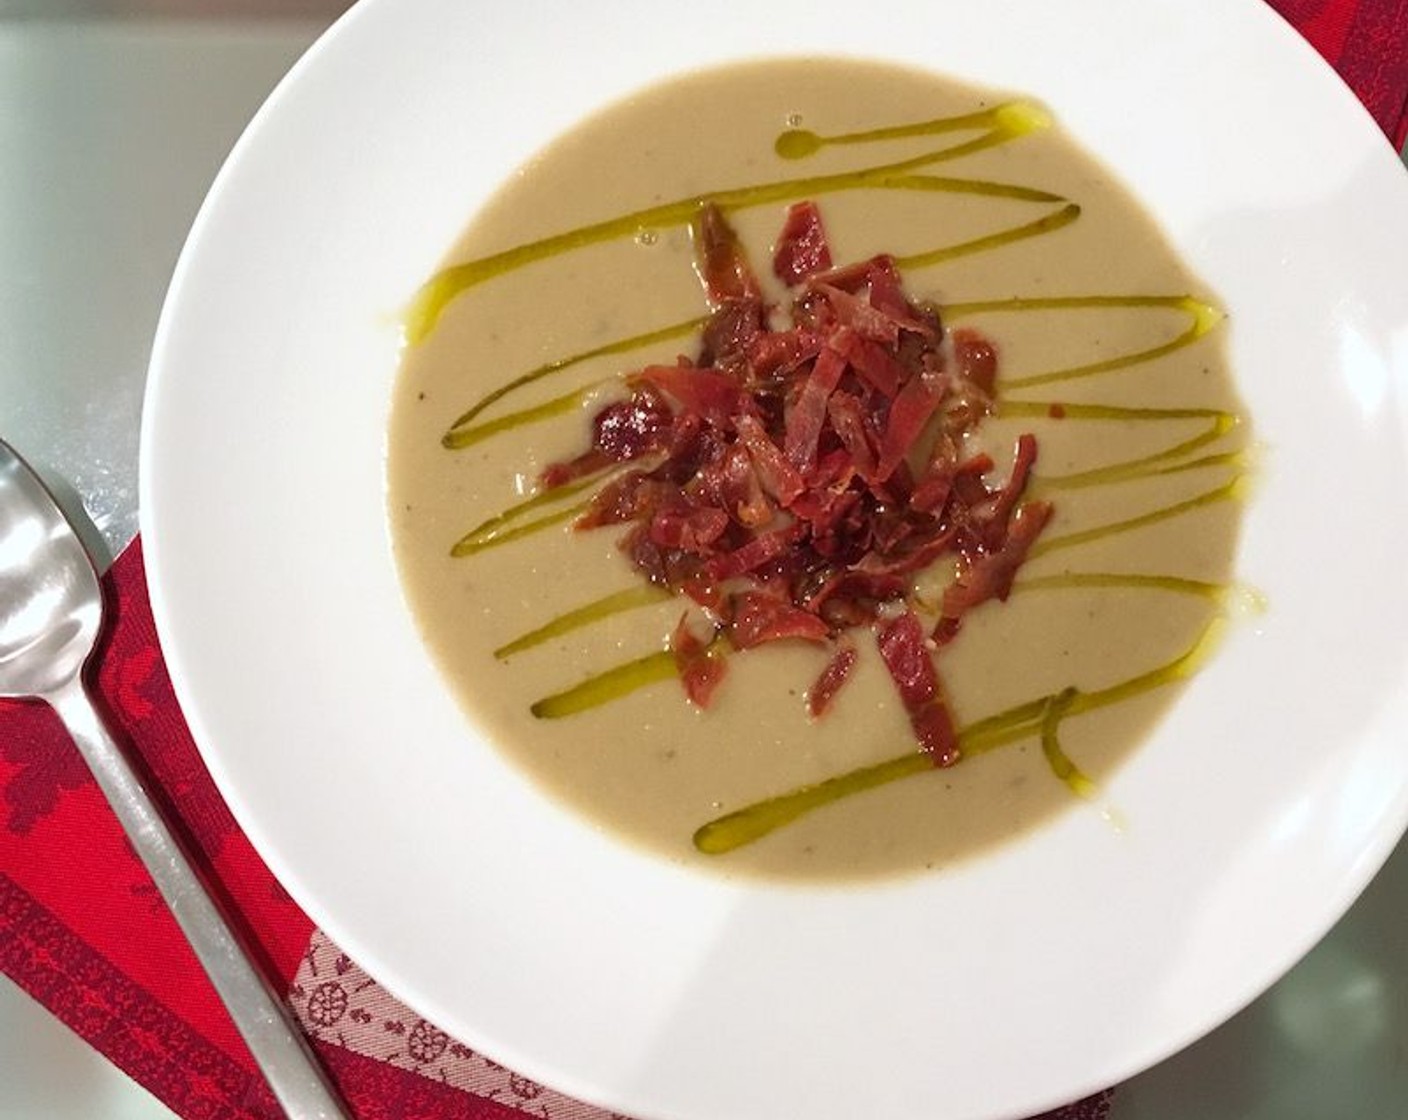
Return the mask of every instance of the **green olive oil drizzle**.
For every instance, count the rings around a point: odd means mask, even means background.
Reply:
[[[676,660],[670,651],[658,651],[592,676],[576,686],[544,698],[531,705],[530,711],[535,717],[543,719],[558,719],[595,708],[642,688],[677,676]]]
[[[1119,296],[1097,295],[1072,297],[1018,297],[1007,299],[948,303],[943,310],[948,319],[960,319],[976,314],[992,312],[1015,312],[1040,310],[1118,308],[1166,308],[1184,312],[1189,320],[1185,329],[1173,339],[1129,354],[1004,381],[1004,390],[1009,391],[1047,384],[1076,380],[1123,369],[1175,352],[1193,343],[1214,329],[1226,317],[1221,310],[1191,296]]]
[[[1068,572],[1044,577],[1023,577],[1013,585],[1012,594],[1041,590],[1114,589],[1155,590],[1204,598],[1214,603],[1222,603],[1229,590],[1224,584],[1156,574],[1132,573]]]
[[[1159,422],[1200,419],[1206,421],[1206,428],[1193,437],[1172,443],[1163,450],[1100,467],[1066,474],[1039,474],[1034,477],[1032,493],[1052,489],[1068,489],[1107,484],[1164,472],[1168,469],[1189,469],[1195,466],[1209,466],[1218,461],[1232,461],[1236,453],[1226,456],[1210,456],[1171,468],[1166,466],[1227,435],[1239,422],[1235,414],[1221,410],[1200,408],[1136,408],[1090,404],[1061,404],[1045,401],[1004,401],[1000,405],[1001,416],[1049,416],[1054,408],[1060,408],[1062,417],[1073,420]]]
[[[1251,587],[1236,583],[1229,584],[1146,573],[1084,572],[1066,572],[1047,576],[1024,576],[1014,584],[1011,593],[1015,595],[1036,591],[1056,591],[1088,588],[1109,590],[1124,589],[1162,592],[1203,598],[1213,605],[1219,613],[1230,617],[1235,614],[1261,614],[1266,608],[1265,595]]]
[[[989,235],[944,247],[896,258],[896,263],[900,268],[916,269],[930,266],[963,256],[988,251],[1022,240],[1051,232],[1075,221],[1080,216],[1080,206],[1070,202],[1055,213],[1019,226],[1011,227]]]
[[[468,556],[492,547],[500,546],[546,528],[561,524],[582,514],[588,507],[589,499],[514,527],[497,528],[477,538],[464,537],[451,549],[451,554],[456,557]]]
[[[1077,795],[1086,798],[1092,798],[1097,792],[1097,786],[1070,758],[1060,745],[1059,728],[1061,720],[1080,694],[1075,688],[1068,688],[1049,698],[1046,703],[1041,726],[1041,743],[1043,754],[1053,774]]]
[[[998,181],[920,174],[884,175],[867,184],[868,187],[890,190],[911,190],[920,192],[971,195],[1037,203],[1065,204],[1069,201],[1062,195],[1029,186]]]
[[[457,557],[469,556],[488,548],[500,545],[576,516],[585,509],[589,499],[528,522],[522,522],[523,518],[544,507],[561,501],[593,486],[607,476],[602,472],[588,477],[576,483],[541,492],[484,521],[461,537],[451,549],[451,555]]]
[[[946,303],[942,309],[945,320],[958,321],[979,313],[1052,311],[1109,308],[1182,311],[1190,316],[1190,325],[1173,340],[1127,354],[1005,382],[1004,390],[1074,379],[1121,370],[1192,344],[1215,327],[1223,315],[1217,309],[1192,297],[1172,295],[1125,296],[1089,295],[1070,297],[1019,298]],[[612,379],[608,378],[534,406],[474,426],[472,422],[494,404],[531,385],[595,358],[622,354],[694,333],[707,319],[699,317],[616,341],[540,365],[486,394],[453,422],[441,441],[447,449],[464,449],[489,437],[563,414]],[[1020,238],[1044,233],[1074,218],[1060,219],[1067,209],[1032,223],[958,245],[920,252],[897,260],[903,268],[930,265],[967,252],[984,251]],[[1211,409],[1127,409],[1096,405],[1061,405],[1071,418],[1106,419],[1167,419],[1205,417],[1229,425],[1236,417]],[[1033,415],[1035,402],[1004,400],[1003,411],[1010,415]],[[1086,485],[1067,480],[1063,485]]]
[[[1011,102],[962,117],[963,128],[984,129],[980,137],[906,158],[855,170],[725,188],[668,202],[572,229],[474,260],[444,268],[423,285],[413,299],[405,317],[405,337],[411,345],[420,343],[430,334],[447,305],[460,294],[488,280],[545,259],[592,245],[634,235],[641,230],[687,225],[707,201],[727,211],[857,189],[917,189],[907,173],[939,162],[954,160],[1050,126],[1051,120],[1039,107],[1027,102]]]
[[[1222,437],[1229,429],[1216,419],[1201,434],[1160,451],[1106,466],[1063,475],[1038,475],[1030,492],[1033,497],[1049,489],[1074,489],[1107,484],[1211,465],[1222,457],[1207,457],[1189,462],[1175,464],[1172,462],[1203,446]]]
[[[1238,475],[1230,480],[1185,500],[1132,517],[1055,537],[1039,539],[1027,553],[1028,560],[1063,549],[1094,542],[1169,520],[1221,501],[1237,498],[1243,495],[1245,484],[1244,476]]]
[[[479,424],[453,428],[442,437],[442,446],[451,450],[465,449],[495,435],[570,413],[581,407],[597,391],[618,378],[606,378],[550,399],[539,405],[508,413]]]
[[[937,772],[929,756],[911,749],[907,753],[754,803],[706,823],[693,834],[694,847],[704,854],[721,855],[757,840],[815,810],[842,799],[906,777]],[[1192,675],[1207,658],[1223,630],[1221,617],[1214,617],[1189,650],[1166,664],[1103,689],[1069,695],[1055,714],[1056,720],[1119,703]],[[960,762],[1042,732],[1050,716],[1052,702],[1064,694],[1056,693],[1025,703],[959,730]]]
[[[577,365],[600,357],[617,355],[695,333],[707,320],[703,317],[699,317],[623,339],[543,364],[491,391],[455,420],[441,442],[447,448],[463,447],[477,439],[465,441],[460,433],[485,410],[503,398],[534,383]],[[522,419],[510,428],[527,421]]]
[[[784,159],[801,160],[827,146],[858,144],[967,131],[980,135],[910,157],[852,170],[729,188],[648,207],[443,269],[420,288],[406,316],[405,333],[411,345],[425,340],[452,299],[481,283],[541,260],[654,228],[688,225],[706,200],[728,211],[861,188],[979,195],[1060,207],[1039,218],[963,242],[896,257],[898,267],[915,270],[1049,233],[1079,219],[1080,205],[1057,194],[1017,184],[916,173],[922,168],[969,155],[1047,127],[1051,120],[1037,104],[1018,101],[943,119],[831,136],[794,128],[777,137],[775,152]],[[1205,427],[1158,450],[1107,466],[1060,475],[1036,475],[1032,486],[1056,489],[1106,485],[1135,478],[1219,466],[1236,469],[1230,481],[1144,514],[1037,542],[1029,557],[1090,543],[1175,518],[1244,493],[1243,452],[1188,457],[1228,434],[1239,421],[1233,413],[1207,408],[1131,408],[1100,404],[1008,399],[1013,390],[1082,379],[1131,368],[1191,345],[1218,326],[1224,312],[1190,295],[1088,295],[953,301],[942,308],[946,322],[984,314],[1112,308],[1182,312],[1187,325],[1169,340],[1109,358],[1004,380],[1000,412],[1005,415],[1058,415],[1076,420],[1173,422],[1203,420]],[[1018,580],[1013,593],[1084,587],[1157,591],[1207,598],[1218,610],[1190,649],[1167,664],[1096,691],[1069,688],[1013,707],[960,729],[959,744],[964,760],[1036,735],[1053,774],[1083,797],[1096,787],[1059,745],[1062,720],[1138,696],[1192,675],[1208,655],[1221,632],[1232,587],[1158,574],[1069,572]],[[693,834],[696,849],[717,855],[741,847],[825,805],[896,780],[935,770],[929,756],[911,748],[905,754],[772,797],[710,821]],[[596,358],[622,354],[693,334],[707,321],[699,316],[542,364],[491,391],[456,419],[441,440],[446,449],[463,449],[492,436],[574,411],[614,378],[602,379],[526,408],[475,423],[484,412],[513,393]],[[613,667],[530,705],[537,718],[558,719],[590,710],[679,675],[674,655],[665,649]],[[577,483],[535,495],[484,521],[455,542],[451,554],[463,557],[561,524],[585,510],[589,500],[560,505],[614,472],[603,472]],[[607,596],[550,620],[493,651],[502,660],[621,612],[663,600],[668,593],[647,584]],[[715,639],[706,656],[727,657],[727,647]]]
[[[502,660],[556,638],[614,615],[671,598],[671,593],[651,583],[644,583],[598,599],[584,606],[565,613],[493,651],[495,658]]]
[[[990,128],[993,112],[1001,112],[1009,106],[1003,105],[993,109],[981,109],[967,114],[933,119],[921,122],[829,136],[822,136],[809,130],[794,128],[780,133],[774,144],[774,152],[783,159],[797,160],[809,157],[827,146],[863,144],[959,131]],[[1042,114],[1042,110],[1034,102],[1019,103],[1025,113]]]
[[[570,689],[538,701],[531,710],[540,718],[560,718],[609,703],[674,675],[653,676],[655,654],[598,673]],[[1219,584],[1153,574],[1065,573],[1056,576],[1025,578],[1015,584],[1011,593],[1082,588],[1158,590],[1202,597],[1219,604],[1225,601],[1231,589]],[[614,614],[665,600],[670,594],[652,585],[644,585],[607,596],[564,614],[494,651],[495,658],[505,658]],[[651,673],[638,670],[642,662],[651,662]],[[722,650],[711,650],[710,656],[723,657]]]

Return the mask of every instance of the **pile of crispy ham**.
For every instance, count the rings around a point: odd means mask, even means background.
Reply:
[[[936,309],[909,302],[890,256],[835,268],[818,209],[806,201],[792,206],[774,251],[773,270],[793,293],[788,326],[776,330],[754,273],[732,228],[717,207],[703,206],[694,227],[698,267],[712,309],[696,359],[646,367],[629,376],[630,398],[607,405],[595,416],[592,447],[576,459],[547,468],[542,481],[549,488],[628,462],[596,495],[575,528],[630,524],[620,546],[647,579],[699,603],[715,623],[715,634],[701,638],[682,620],[671,641],[685,689],[693,703],[707,706],[727,667],[714,653],[721,638],[740,650],[787,638],[826,644],[833,656],[807,695],[812,716],[823,715],[857,661],[849,630],[869,626],[922,747],[939,766],[957,762],[960,747],[933,654],[958,634],[964,614],[989,599],[1006,599],[1017,571],[1052,513],[1048,502],[1022,499],[1038,449],[1033,435],[1021,435],[1007,481],[989,485],[994,463],[985,453],[965,454],[965,441],[993,410],[996,355],[992,345],[972,331],[945,332]],[[910,603],[913,577],[941,560],[957,572],[943,593],[936,626],[924,625]]]

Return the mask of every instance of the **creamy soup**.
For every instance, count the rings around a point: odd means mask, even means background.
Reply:
[[[1223,311],[1107,169],[1080,151],[1038,103],[892,67],[828,60],[758,62],[690,76],[645,92],[583,123],[537,156],[484,207],[412,306],[389,436],[389,510],[399,571],[425,639],[472,722],[552,794],[610,830],[672,858],[730,873],[833,879],[943,867],[1083,801],[1101,807],[1100,784],[1149,731],[1209,649],[1231,595],[1246,425],[1225,365]],[[904,608],[934,627],[954,558],[939,558],[877,622],[841,636],[856,650],[855,668],[823,717],[812,718],[806,698],[838,645],[792,638],[724,654],[728,673],[706,709],[688,700],[667,647],[683,615],[708,622],[697,603],[653,588],[618,545],[628,526],[574,529],[574,520],[612,472],[544,491],[541,472],[578,456],[591,442],[593,416],[628,393],[628,374],[699,354],[698,321],[710,313],[690,236],[703,201],[720,206],[781,319],[792,297],[771,272],[772,247],[792,203],[816,202],[836,266],[892,254],[910,300],[935,306],[946,331],[981,331],[998,353],[992,412],[971,435],[969,451],[990,450],[994,486],[1011,472],[1016,436],[1032,434],[1040,450],[1023,498],[1052,510],[1006,597],[973,608],[952,641],[926,649],[941,679],[961,758],[943,767],[917,745],[914,723],[878,651],[873,631]]]

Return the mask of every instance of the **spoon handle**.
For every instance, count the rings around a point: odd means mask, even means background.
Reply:
[[[337,1097],[285,1006],[251,961],[181,850],[126,756],[108,733],[81,680],[77,677],[48,696],[85,759],[128,836],[215,987],[289,1120],[349,1120],[349,1115]]]

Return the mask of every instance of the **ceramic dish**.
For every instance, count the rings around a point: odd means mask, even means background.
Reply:
[[[202,209],[173,281],[156,343],[144,420],[142,514],[154,607],[178,694],[209,766],[240,823],[294,897],[342,947],[419,1012],[485,1054],[566,1092],[638,1117],[690,1120],[914,1116],[993,1120],[1036,1112],[1122,1080],[1208,1031],[1271,984],[1333,924],[1388,855],[1408,818],[1408,599],[1404,380],[1408,377],[1408,179],[1360,106],[1306,45],[1257,0],[805,3],[736,4],[616,3],[607,29],[592,5],[371,0],[342,20],[289,75],[239,143]],[[885,57],[1042,98],[1074,135],[1120,173],[1231,311],[1234,366],[1264,451],[1238,567],[1271,608],[1241,626],[1107,790],[1131,825],[1119,834],[1092,812],[1069,812],[1028,836],[942,874],[840,889],[770,887],[686,872],[622,845],[550,802],[470,730],[418,640],[392,565],[383,505],[385,423],[401,342],[398,315],[482,200],[538,147],[589,111],[655,79],[707,63],[778,53]]]

